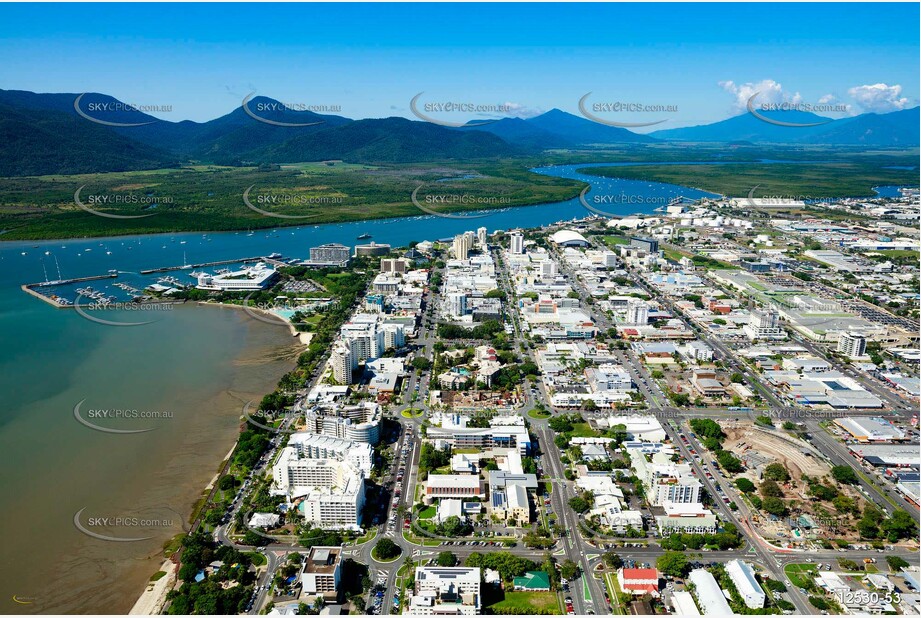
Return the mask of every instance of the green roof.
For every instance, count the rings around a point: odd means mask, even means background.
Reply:
[[[514,578],[513,583],[515,588],[519,588],[535,590],[546,590],[550,588],[550,579],[548,573],[541,571],[528,571],[525,575]]]

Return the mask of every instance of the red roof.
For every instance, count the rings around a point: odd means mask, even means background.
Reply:
[[[659,574],[656,568],[629,568],[623,570],[623,574],[622,583],[625,588],[630,588],[634,589],[638,587],[644,587],[652,584],[646,584],[639,586],[630,584],[629,582],[638,581],[651,582],[653,581],[658,582]]]

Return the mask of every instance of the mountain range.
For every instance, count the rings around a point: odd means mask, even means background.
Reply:
[[[161,120],[131,108],[105,93],[49,94],[0,89],[0,176],[89,173],[174,167],[188,162],[245,165],[340,159],[352,163],[405,163],[509,157],[538,153],[548,148],[591,148],[618,145],[639,145],[669,142],[737,142],[839,145],[843,146],[906,147],[919,145],[919,108],[884,114],[867,114],[836,120],[796,111],[762,112],[765,117],[801,124],[822,123],[817,126],[792,128],[768,123],[747,113],[707,125],[656,131],[645,136],[623,128],[604,125],[555,109],[529,119],[507,118],[455,128],[397,117],[358,120],[291,109],[267,97],[255,97],[225,115],[206,122]]]

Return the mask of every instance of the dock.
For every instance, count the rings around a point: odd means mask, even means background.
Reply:
[[[164,267],[138,271],[142,275],[147,275],[151,274],[209,267],[228,264],[257,261],[269,261],[269,258],[261,257],[256,257],[231,259],[188,265]]]

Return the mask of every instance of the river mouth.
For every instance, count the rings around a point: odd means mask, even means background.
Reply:
[[[353,247],[359,234],[370,233],[376,242],[405,247],[410,241],[443,238],[484,225],[490,230],[538,227],[592,215],[577,197],[563,202],[485,211],[482,219],[449,219],[423,214],[415,217],[246,232],[165,234],[0,243],[0,335],[8,345],[0,361],[0,390],[10,394],[0,424],[0,445],[12,465],[3,472],[4,501],[1,518],[5,529],[23,532],[9,535],[1,550],[6,613],[127,613],[150,576],[160,567],[162,543],[181,531],[192,507],[237,437],[242,403],[268,393],[291,366],[292,338],[288,329],[259,323],[239,311],[184,305],[153,324],[131,328],[108,327],[83,320],[70,309],[56,309],[22,293],[18,286],[54,278],[99,275],[113,269],[130,272],[194,262],[233,260],[276,252],[306,260],[310,247],[335,241]],[[595,195],[625,195],[648,199],[642,204],[619,204],[616,215],[654,214],[666,199],[716,197],[711,193],[676,185],[580,175],[580,168],[657,164],[646,162],[625,164],[598,163],[534,168],[535,173],[569,174],[590,184]],[[87,428],[74,420],[73,406],[85,398],[90,405],[173,411],[173,418],[153,431],[133,436],[113,436]],[[148,540],[122,543],[91,538],[74,527],[74,515],[83,508],[92,516],[152,512],[169,521]],[[131,538],[151,535],[151,531],[115,530]],[[174,518],[161,515],[165,507],[178,513]]]

